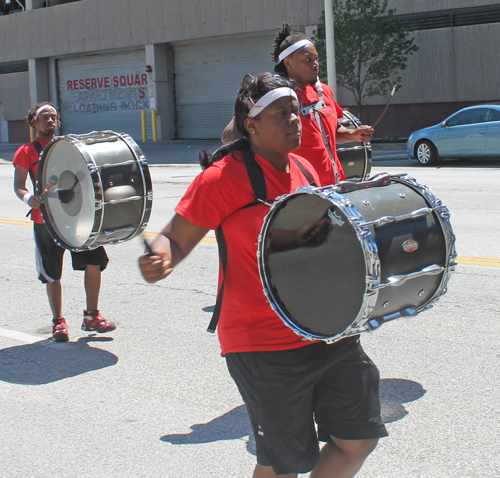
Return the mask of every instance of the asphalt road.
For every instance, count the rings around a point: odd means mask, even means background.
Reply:
[[[255,458],[254,442],[242,402],[220,356],[217,337],[205,332],[215,300],[218,260],[213,235],[206,237],[168,280],[154,286],[143,282],[136,264],[143,247],[138,239],[107,248],[111,263],[103,275],[100,306],[103,315],[117,324],[116,331],[102,336],[81,332],[80,327],[84,305],[83,276],[71,270],[70,259],[66,256],[63,280],[64,308],[72,340],[65,345],[50,342],[50,315],[44,288],[36,279],[31,224],[24,218],[28,208],[12,193],[13,167],[5,161],[0,166],[0,230],[4,239],[0,254],[0,408],[0,477],[157,478],[251,477]],[[357,477],[362,478],[489,478],[500,476],[500,354],[499,350],[500,230],[500,161],[447,162],[440,167],[421,168],[413,160],[376,160],[371,172],[408,173],[422,183],[427,184],[451,211],[451,220],[457,239],[459,263],[451,279],[448,293],[431,309],[412,319],[399,319],[361,337],[363,346],[380,368],[383,415],[391,436],[382,440]],[[171,217],[175,205],[200,168],[194,164],[151,166],[155,206],[145,236],[153,237]]]

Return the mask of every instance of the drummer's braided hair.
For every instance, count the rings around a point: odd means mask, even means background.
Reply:
[[[287,22],[284,22],[281,27],[277,27],[276,37],[274,43],[275,48],[271,54],[276,65],[274,71],[280,75],[288,78],[288,73],[283,61],[279,61],[279,54],[287,48],[299,41],[307,38],[305,34],[292,24]]]
[[[28,124],[30,127],[34,127],[33,123],[36,113],[40,107],[47,105],[49,105],[53,107],[57,110],[56,106],[51,102],[43,102],[35,104],[28,110],[28,116],[27,114],[26,120]],[[60,126],[60,115],[58,111],[57,114],[57,125]]]
[[[209,167],[210,165],[235,151],[245,151],[251,149],[250,135],[246,128],[244,123],[250,110],[260,98],[270,91],[282,87],[287,87],[294,88],[291,81],[276,74],[276,73],[264,72],[258,75],[254,75],[248,72],[244,77],[240,86],[234,108],[234,114],[236,126],[238,130],[244,137],[222,146],[209,155],[205,150],[200,150],[199,159],[202,169]]]

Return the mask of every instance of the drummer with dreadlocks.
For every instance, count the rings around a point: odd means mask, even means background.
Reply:
[[[318,53],[313,43],[306,38],[305,34],[291,24],[286,22],[278,28],[274,44],[273,59],[276,63],[275,70],[278,74],[293,81],[295,86],[295,90],[300,101],[300,115],[303,129],[301,147],[295,152],[305,158],[314,166],[320,177],[322,184],[330,184],[332,171],[335,177],[335,183],[346,179],[336,152],[336,144],[354,141],[369,142],[374,131],[370,126],[363,125],[352,131],[339,124],[338,120],[343,116],[342,110],[335,100],[332,92],[328,85],[320,82],[318,77],[319,69]],[[225,129],[222,136],[222,142],[227,143],[239,137],[233,120]]]
[[[14,179],[14,190],[19,199],[25,202],[30,209],[29,214],[34,223],[35,255],[38,275],[40,282],[45,283],[50,307],[53,315],[52,328],[52,339],[56,342],[67,342],[69,338],[66,320],[62,314],[62,291],[61,282],[64,248],[58,245],[51,236],[44,222],[39,208],[43,203],[43,195],[36,195],[28,191],[26,184],[28,175],[31,179],[33,189],[35,192],[39,157],[45,147],[55,136],[56,128],[60,123],[60,117],[54,105],[48,102],[42,102],[33,106],[28,112],[27,121],[29,126],[35,129],[36,135],[34,141],[23,145],[16,151],[13,162],[15,168]],[[96,249],[79,252],[71,251],[73,269],[85,271],[86,308],[83,314],[82,330],[86,331],[107,332],[114,330],[116,326],[102,317],[98,309],[98,301],[101,282],[101,273],[106,267],[108,263],[108,258],[103,246]],[[46,191],[56,185],[44,185]],[[25,295],[29,294],[28,288]]]

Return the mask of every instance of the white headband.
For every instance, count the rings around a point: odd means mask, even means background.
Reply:
[[[47,109],[51,109],[55,111],[54,112],[57,116],[57,112],[56,110],[53,106],[49,105],[43,105],[37,110],[35,116],[34,115],[34,120],[37,120],[38,117],[41,112]]]
[[[280,53],[278,58],[280,63],[282,61],[288,56],[294,52],[298,49],[303,47],[309,44],[314,45],[311,41],[307,39],[303,39],[295,43]]]
[[[260,98],[250,110],[248,114],[248,118],[253,118],[256,116],[271,103],[282,97],[289,96],[293,97],[298,101],[297,95],[294,90],[288,87],[281,87],[270,91]]]

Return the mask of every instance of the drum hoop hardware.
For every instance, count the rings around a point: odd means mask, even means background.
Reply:
[[[135,164],[138,162],[134,160],[128,160],[120,163],[106,163],[102,165],[96,165],[92,168],[95,170],[100,169],[104,169],[114,167],[122,166],[130,164]]]
[[[374,285],[372,289],[377,290],[383,289],[387,287],[396,287],[400,286],[409,280],[429,275],[436,275],[441,273],[445,268],[436,264],[431,265],[426,267],[419,271],[416,271],[408,274],[398,275],[392,276],[387,278],[388,282],[380,284]]]
[[[410,220],[416,220],[425,217],[435,210],[431,208],[425,207],[413,211],[409,213],[397,216],[383,216],[375,220],[367,222],[360,223],[359,226],[363,228],[372,226],[376,228],[380,228],[387,225],[405,221]]]
[[[103,202],[100,204],[104,205],[111,204],[109,205],[136,200],[140,200],[145,198],[148,196],[133,196],[125,198],[111,200],[104,202]]]
[[[142,216],[144,219],[144,224],[137,228],[136,232],[129,237],[129,239],[136,237],[143,232],[149,220],[152,208],[153,193],[151,176],[147,164],[145,156],[135,141],[126,133],[114,133],[122,139],[132,153],[134,157],[138,159],[140,173],[142,177],[146,199],[143,204]],[[133,141],[129,141],[130,138]]]

